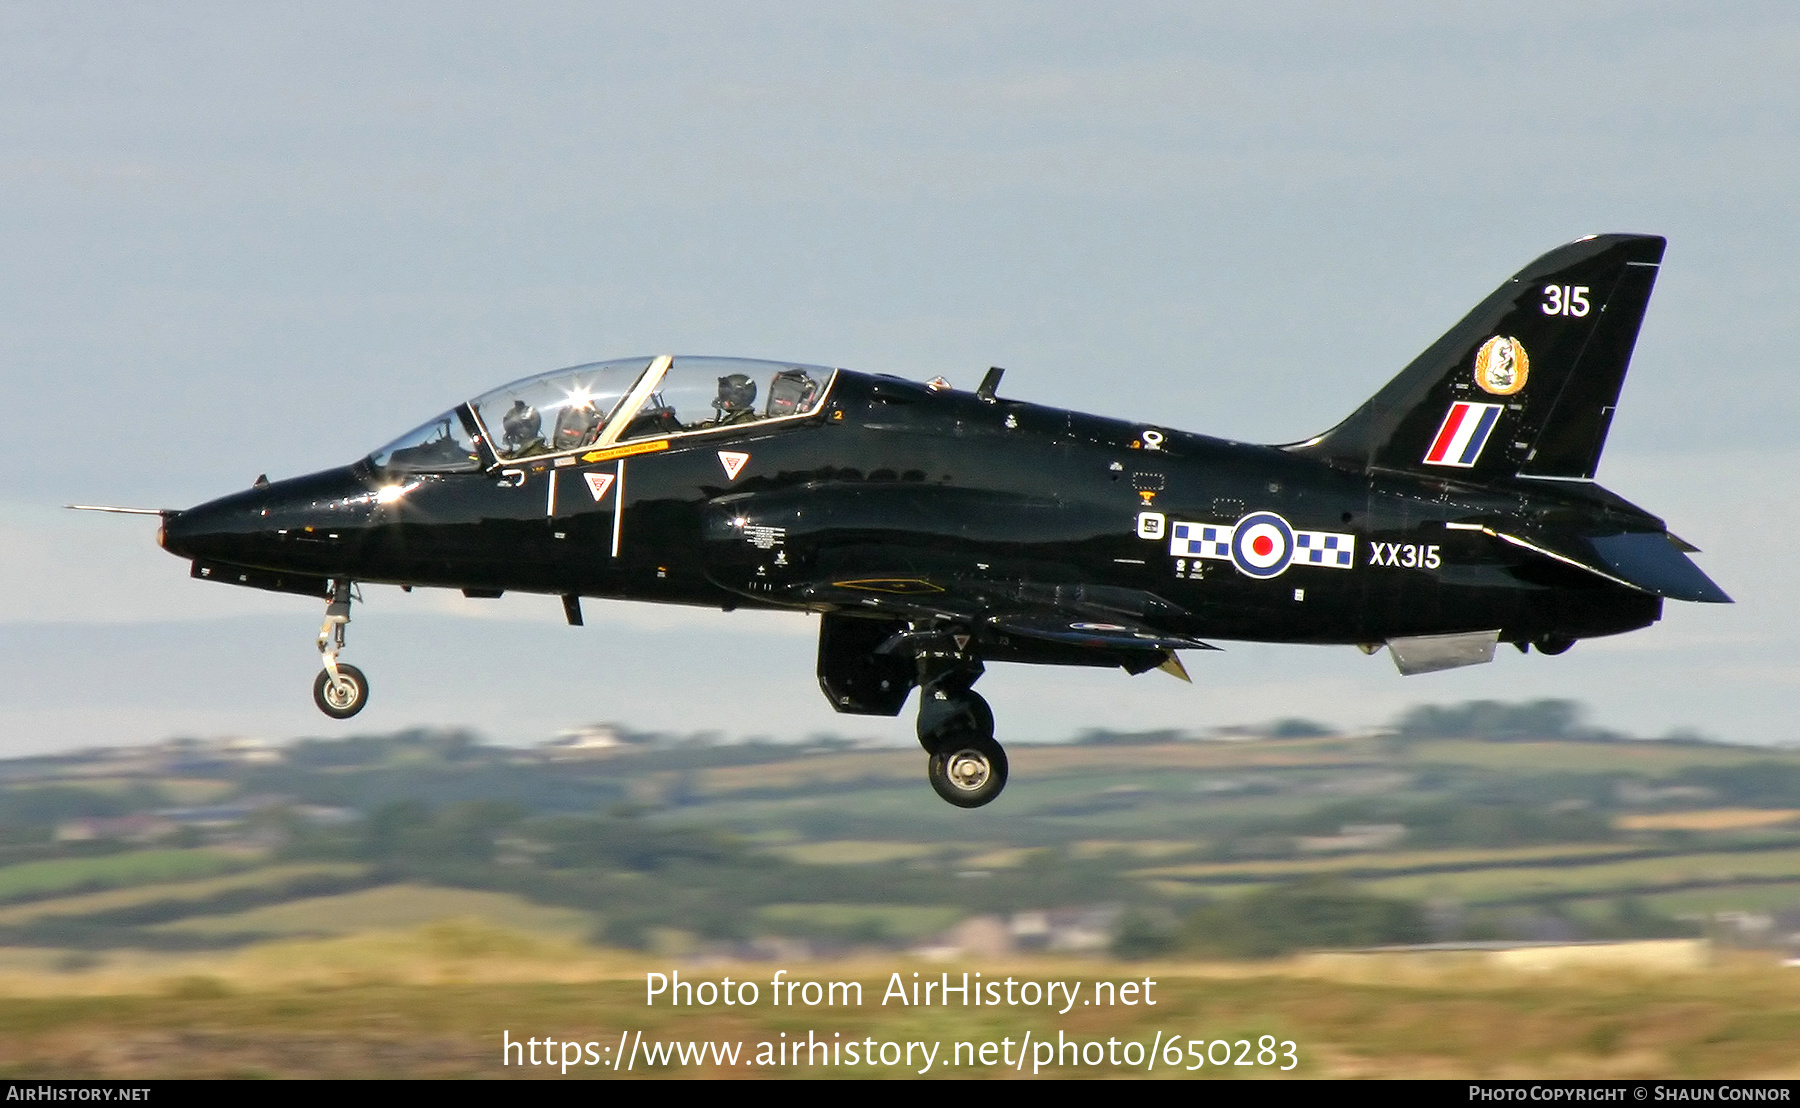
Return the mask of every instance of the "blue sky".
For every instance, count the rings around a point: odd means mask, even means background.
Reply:
[[[1056,738],[1086,727],[1216,726],[1297,714],[1374,723],[1417,701],[1577,695],[1603,724],[1654,735],[1685,726],[1744,741],[1788,741],[1800,670],[1788,569],[1797,532],[1794,322],[1800,170],[1800,18],[1787,5],[1467,4],[872,4],[166,5],[10,3],[0,17],[0,374],[17,461],[0,503],[7,681],[0,710],[17,751],[200,733],[331,734],[310,704],[315,604],[190,581],[140,521],[59,512],[68,501],[178,506],[355,458],[452,403],[506,380],[575,362],[664,351],[787,358],[973,384],[988,364],[1006,365],[1012,395],[1249,440],[1289,442],[1333,424],[1523,262],[1594,230],[1665,233],[1670,243],[1600,480],[1666,517],[1739,604],[1730,609],[1675,605],[1657,629],[1550,658],[1507,656],[1488,668],[1408,679],[1353,651],[1243,646],[1189,663],[1196,681],[997,666],[983,684],[1007,736]],[[833,717],[812,682],[811,620],[590,604],[588,628],[569,630],[549,597],[484,601],[371,588],[345,655],[369,671],[375,696],[355,729],[461,722],[522,742],[592,718],[737,735],[824,731],[904,739],[911,722]]]

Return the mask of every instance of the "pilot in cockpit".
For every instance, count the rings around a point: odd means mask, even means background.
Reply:
[[[755,408],[757,386],[747,374],[734,373],[718,378],[718,393],[712,405],[717,414],[714,420],[710,421],[712,426],[722,426],[753,421],[758,417]]]
[[[515,398],[511,408],[502,416],[503,436],[509,456],[517,457],[535,445],[541,450],[541,418],[538,412],[522,400]]]

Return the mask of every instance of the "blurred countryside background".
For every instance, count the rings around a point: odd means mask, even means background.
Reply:
[[[892,968],[961,972],[1049,966],[1079,978],[1157,976],[1170,1006],[1097,1023],[1109,1033],[1169,1023],[1296,1039],[1309,1075],[1791,1076],[1793,1032],[1800,1017],[1800,751],[1676,738],[1648,740],[1585,726],[1578,704],[1549,701],[1418,706],[1383,728],[1350,732],[1298,717],[1205,733],[1087,731],[1058,744],[1013,744],[1013,780],[1001,802],[973,812],[950,808],[928,791],[919,750],[829,736],[740,743],[598,723],[528,746],[491,746],[472,733],[428,731],[286,742],[194,738],[0,762],[0,1064],[16,1074],[494,1074],[501,1026],[658,1027],[682,1038],[798,1027],[815,1012],[643,1009],[641,975],[869,974],[873,991]],[[1053,1014],[954,1010],[941,1030],[986,1022],[1007,1033],[1056,1026]],[[832,1029],[880,1028],[923,1017],[874,1007],[829,1015]]]

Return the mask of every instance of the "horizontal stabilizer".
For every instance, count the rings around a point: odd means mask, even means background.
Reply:
[[[1628,533],[1589,539],[1602,562],[1621,577],[1644,590],[1672,599],[1711,603],[1731,603],[1731,598],[1687,557],[1668,536],[1648,533]]]
[[[1731,598],[1687,557],[1674,537],[1662,532],[1630,532],[1599,536],[1573,535],[1534,535],[1527,537],[1498,533],[1506,541],[1629,587],[1670,599],[1710,603],[1731,603]]]

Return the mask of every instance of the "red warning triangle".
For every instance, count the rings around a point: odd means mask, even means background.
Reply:
[[[729,480],[735,480],[750,459],[749,453],[729,451],[718,451],[717,456]]]
[[[586,483],[596,503],[604,498],[614,481],[614,475],[610,473],[588,471],[583,474]]]

